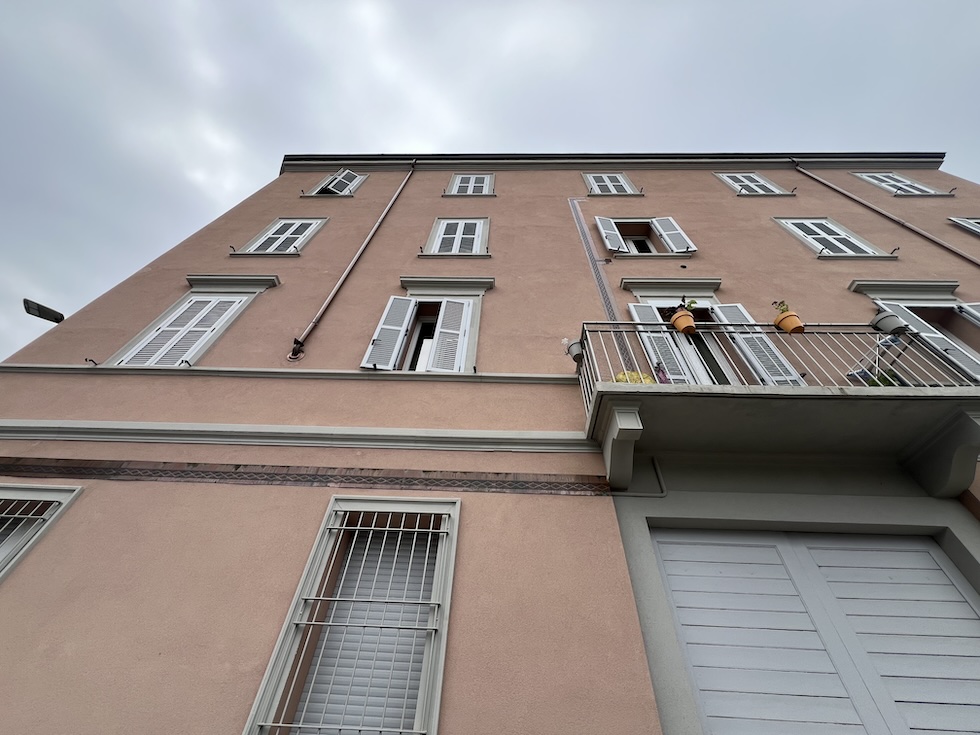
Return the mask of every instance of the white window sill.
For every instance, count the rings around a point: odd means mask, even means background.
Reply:
[[[285,257],[300,257],[300,251],[292,252],[269,252],[265,253],[259,252],[244,252],[236,251],[230,253],[230,257],[257,257],[262,258]]]
[[[423,258],[489,258],[492,256],[488,253],[475,253],[471,254],[459,253],[418,253],[416,257]]]
[[[443,193],[442,197],[448,198],[459,197],[488,197],[492,198],[498,196],[494,193],[475,194],[457,193]]]
[[[650,254],[644,253],[618,253],[612,255],[617,259],[623,258],[628,259],[689,259],[696,253],[654,253]]]
[[[309,193],[301,194],[301,198],[352,198],[354,193],[338,194],[329,192],[327,193]]]
[[[818,254],[816,258],[823,260],[848,259],[846,260],[857,259],[864,259],[883,260],[898,261],[898,255],[882,254]]]
[[[610,193],[590,192],[587,196],[594,197],[642,197],[645,195],[642,193]]]
[[[895,192],[892,196],[899,197],[955,197],[955,194],[948,192],[918,193],[911,193]]]
[[[789,192],[775,192],[771,193],[753,192],[752,193],[746,192],[740,192],[735,195],[741,197],[796,197],[795,193]]]

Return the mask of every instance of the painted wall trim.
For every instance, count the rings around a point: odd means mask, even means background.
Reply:
[[[957,300],[953,294],[960,285],[958,281],[948,280],[890,280],[856,279],[851,281],[848,287],[850,291],[866,295],[872,298],[887,299],[914,297],[926,297],[938,299]]]
[[[24,440],[133,442],[146,443],[260,445],[265,446],[295,446],[476,451],[554,452],[599,452],[600,448],[580,431],[556,431],[445,430],[405,428],[218,424],[110,421],[8,420],[0,420],[0,438]]]
[[[463,277],[441,276],[414,276],[402,275],[400,279],[400,285],[411,293],[420,293],[424,291],[452,292],[464,290],[468,291],[483,292],[494,288],[495,282],[494,277]]]
[[[262,290],[280,285],[279,277],[273,274],[263,275],[237,274],[187,274],[186,279],[190,287],[201,289],[217,287],[230,287]]]
[[[433,373],[404,371],[372,372],[286,368],[188,367],[183,368],[112,366],[99,365],[97,371],[90,365],[0,364],[0,373],[23,373],[70,374],[87,372],[92,375],[138,375],[145,377],[149,374],[161,376],[179,375],[183,377],[190,375],[217,377],[257,378],[324,379],[394,381],[505,383],[579,385],[579,378],[573,374],[499,373]]]

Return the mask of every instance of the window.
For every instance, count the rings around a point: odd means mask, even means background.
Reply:
[[[23,556],[30,544],[34,542],[40,533],[64,508],[79,489],[41,486],[0,485],[0,579]]]
[[[434,225],[426,250],[429,254],[440,255],[473,255],[486,253],[487,249],[488,219],[438,219]]]
[[[718,177],[741,195],[792,195],[784,190],[758,174],[754,173],[717,173]]]
[[[961,227],[975,234],[980,235],[980,218],[967,218],[951,217],[948,219]]]
[[[855,175],[865,180],[889,191],[896,195],[948,195],[947,192],[941,192],[914,181],[904,176],[891,172],[886,173],[856,173]]]
[[[326,221],[325,219],[279,219],[258,236],[248,243],[245,247],[233,254],[238,255],[252,254],[259,255],[289,255],[298,253]]]
[[[476,370],[476,351],[478,327],[483,294],[494,286],[493,278],[435,278],[405,276],[400,280],[408,292],[408,296],[392,296],[387,304],[362,361],[361,367],[376,370],[398,370],[420,372],[468,372]]]
[[[608,250],[622,254],[645,255],[690,255],[698,249],[672,217],[661,217],[649,219],[613,219],[602,217],[596,217],[596,224]]]
[[[680,297],[671,299],[652,299],[645,303],[635,303],[627,305],[635,322],[643,323],[638,335],[657,383],[712,385],[737,385],[755,382],[762,385],[780,386],[795,386],[806,385],[803,379],[741,304],[698,303],[692,309],[696,322],[706,325],[717,324],[712,328],[703,328],[690,335],[682,334],[668,325],[674,307],[681,301]]]
[[[492,196],[494,192],[493,186],[494,182],[494,174],[454,174],[446,195]]]
[[[720,735],[732,733],[928,733],[956,735],[977,730],[980,714],[976,695],[980,688],[980,598],[932,539],[919,537],[678,530],[656,528],[648,533],[683,656],[704,731]]]
[[[879,308],[895,314],[903,320],[917,339],[925,343],[943,358],[957,366],[964,374],[980,382],[980,303],[971,303],[907,300],[900,301],[884,300],[874,300]]]
[[[828,219],[802,219],[782,218],[777,221],[815,251],[821,257],[851,257],[858,256],[895,257],[885,255],[851,232]]]
[[[625,175],[621,173],[615,174],[583,174],[590,195],[637,195],[643,192],[638,192]]]
[[[172,367],[190,363],[204,352],[220,334],[241,312],[256,294],[279,283],[276,276],[187,276],[193,290],[169,310],[166,314],[145,330],[136,340],[107,362],[114,365]]]
[[[349,169],[345,168],[321,181],[314,189],[313,195],[323,195],[350,196],[359,187],[366,177],[365,175],[360,175]]]
[[[271,662],[245,732],[273,735],[332,733],[436,733],[456,540],[458,500],[373,499],[335,497],[328,511]]]

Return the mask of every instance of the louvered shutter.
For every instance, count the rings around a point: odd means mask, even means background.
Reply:
[[[248,296],[193,296],[171,317],[161,325],[141,344],[118,364],[176,366],[183,360],[190,360],[201,348],[207,339],[234,315],[238,308],[246,302]]]
[[[431,602],[438,541],[434,534],[364,529],[358,530],[348,548],[333,597],[340,599],[332,602],[316,645],[294,720],[300,727],[291,731],[304,735],[342,728],[344,732],[413,731],[428,633],[430,606],[422,603]],[[325,726],[325,730],[303,729],[301,725]]]
[[[436,252],[440,254],[449,254],[453,253],[456,246],[457,238],[460,222],[453,220],[441,221],[439,232],[437,236]]]
[[[482,229],[482,222],[477,220],[472,221],[463,221],[461,224],[461,230],[458,241],[458,253],[463,254],[472,254],[476,252],[481,237]]]
[[[675,335],[667,331],[666,327],[662,330],[640,327],[638,335],[653,369],[657,374],[658,382],[661,382],[664,373],[671,383],[688,384],[695,382],[674,340]],[[627,304],[633,319],[637,322],[665,324],[654,306],[640,303]],[[657,369],[658,365],[662,368],[663,375]]]
[[[970,352],[942,333],[934,326],[902,304],[894,302],[881,301],[876,303],[900,317],[915,331],[916,335],[975,380],[980,380],[980,360]]]
[[[728,330],[728,336],[756,375],[765,385],[806,385],[802,378],[758,326],[741,326],[740,331]],[[709,305],[716,320],[724,324],[743,325],[752,324],[754,320],[741,304]]]
[[[426,371],[459,372],[463,370],[472,304],[469,300],[445,299],[442,302],[427,366]]]
[[[658,235],[668,249],[673,253],[694,252],[697,248],[672,217],[661,217],[651,220],[651,224]]]
[[[628,249],[622,236],[612,219],[598,216],[595,218],[599,231],[603,238],[607,249],[617,252],[627,252]]]
[[[361,363],[361,367],[383,370],[395,370],[409,328],[415,315],[417,307],[416,299],[404,297],[392,296],[387,304],[377,328]]]

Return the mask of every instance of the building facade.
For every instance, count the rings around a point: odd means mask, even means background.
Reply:
[[[861,154],[286,156],[277,179],[0,365],[0,694],[8,730],[44,733],[483,733],[846,734],[980,732],[980,490],[974,481],[980,438],[980,186],[941,172],[941,153]]]

